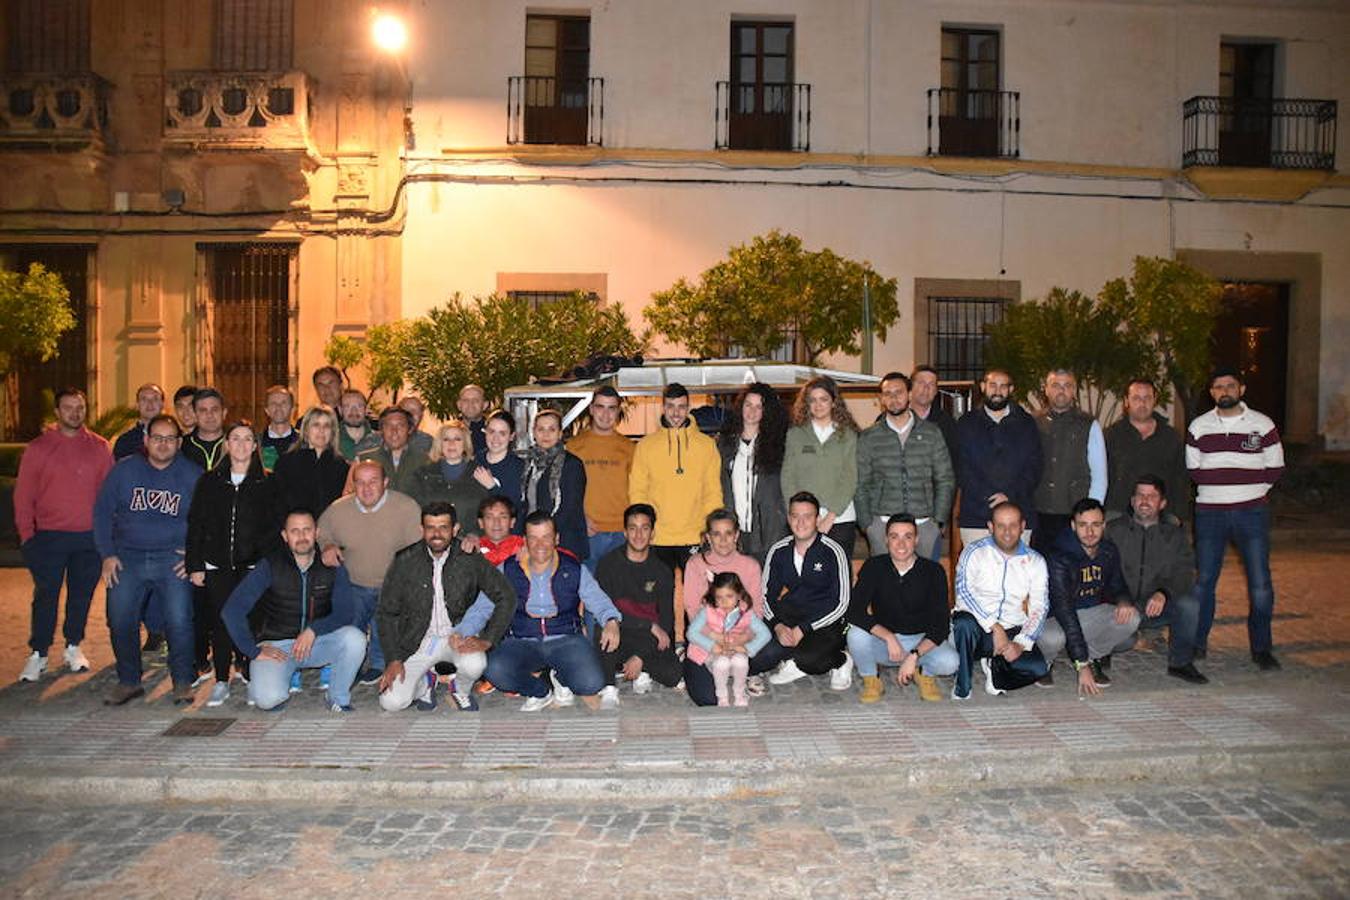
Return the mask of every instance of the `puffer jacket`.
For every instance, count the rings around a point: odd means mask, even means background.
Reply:
[[[855,495],[855,512],[860,523],[870,523],[873,517],[905,512],[918,519],[934,517],[941,527],[951,509],[955,488],[955,477],[949,453],[940,429],[931,422],[913,417],[914,424],[904,445],[883,417],[859,435],[857,451],[858,486]]]
[[[279,526],[279,495],[274,478],[265,472],[260,460],[255,457],[244,479],[237,487],[232,483],[228,459],[198,479],[189,511],[185,563],[188,572],[204,572],[208,563],[218,569],[240,569],[250,567],[259,559],[280,547]]]

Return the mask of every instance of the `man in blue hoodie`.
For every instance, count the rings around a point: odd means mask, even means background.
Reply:
[[[1112,681],[1106,671],[1111,653],[1131,649],[1140,619],[1121,569],[1119,549],[1105,538],[1105,513],[1100,501],[1086,497],[1072,506],[1071,529],[1060,534],[1049,557],[1049,593],[1053,620],[1047,622],[1036,644],[1050,664],[1067,643],[1069,658],[1077,673],[1080,693],[1095,694]],[[1048,672],[1040,684],[1048,685],[1052,676]]]
[[[114,466],[101,488],[95,504],[93,522],[95,545],[102,559],[102,579],[107,587],[107,615],[118,681],[105,698],[106,705],[121,705],[145,693],[141,683],[140,624],[149,599],[154,598],[162,609],[169,646],[169,663],[175,704],[192,703],[194,641],[192,595],[184,560],[189,506],[201,469],[180,455],[181,429],[174,417],[160,414],[146,424],[146,453],[129,456]]]

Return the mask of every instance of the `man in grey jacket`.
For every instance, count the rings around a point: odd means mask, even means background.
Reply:
[[[1131,500],[1131,514],[1117,518],[1107,525],[1106,535],[1119,550],[1122,569],[1132,602],[1141,614],[1141,629],[1169,626],[1168,674],[1192,684],[1205,684],[1209,680],[1194,667],[1194,644],[1199,616],[1198,599],[1195,592],[1195,559],[1190,540],[1181,526],[1169,515],[1163,515],[1167,505],[1165,481],[1157,476],[1148,474],[1137,477]]]
[[[886,523],[893,514],[905,513],[914,517],[918,530],[918,552],[927,559],[937,560],[946,517],[951,510],[955,487],[955,478],[948,450],[939,426],[915,415],[909,406],[910,379],[902,373],[890,372],[884,376],[879,386],[883,415],[859,436],[857,449],[858,483],[854,501],[858,522],[865,525],[869,544],[874,555],[886,552]]]

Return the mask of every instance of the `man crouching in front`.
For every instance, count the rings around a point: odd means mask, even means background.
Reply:
[[[231,594],[221,614],[237,648],[253,661],[250,666],[249,700],[259,709],[272,710],[287,702],[292,674],[298,669],[332,666],[327,702],[331,712],[351,713],[350,690],[366,653],[366,636],[351,624],[355,617],[350,580],[344,566],[329,567],[316,555],[316,525],[314,515],[306,510],[295,510],[287,514],[281,536],[287,548],[264,557]]]
[[[500,567],[516,593],[517,604],[507,637],[489,654],[486,678],[499,689],[526,697],[520,710],[533,713],[554,705],[571,705],[575,695],[581,695],[589,707],[597,708],[605,680],[600,657],[595,645],[583,634],[581,604],[602,624],[599,646],[606,653],[618,647],[620,613],[586,568],[568,553],[558,553],[556,524],[550,515],[542,510],[530,514],[525,521],[525,566],[515,557],[507,558]],[[546,669],[553,670],[556,692],[547,677],[534,674]]]

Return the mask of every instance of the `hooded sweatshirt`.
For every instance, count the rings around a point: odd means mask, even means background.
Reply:
[[[629,478],[629,503],[649,503],[658,512],[652,544],[666,546],[698,544],[707,514],[721,506],[720,456],[713,440],[694,427],[692,417],[679,429],[668,427],[663,417],[662,427],[642,439],[637,445]]]

